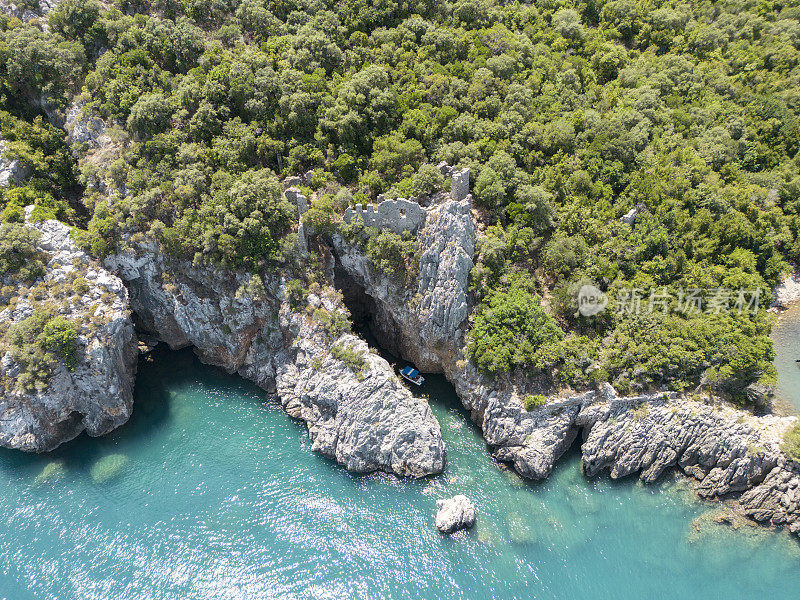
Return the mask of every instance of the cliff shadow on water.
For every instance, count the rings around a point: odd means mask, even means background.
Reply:
[[[172,351],[163,344],[158,344],[153,351],[138,358],[138,374],[134,394],[134,408],[129,420],[117,429],[100,437],[91,437],[84,432],[74,439],[64,443],[54,450],[43,454],[25,453],[13,449],[0,448],[0,469],[8,471],[27,471],[56,463],[68,471],[89,473],[93,464],[111,452],[144,443],[159,429],[169,426],[170,410],[173,399],[166,386],[156,383],[166,378],[178,385],[192,381],[191,366],[196,359],[190,350]]]

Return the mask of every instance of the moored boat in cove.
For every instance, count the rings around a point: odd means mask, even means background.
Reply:
[[[414,384],[418,386],[424,384],[425,380],[418,370],[411,366],[405,366],[400,372],[401,377]]]

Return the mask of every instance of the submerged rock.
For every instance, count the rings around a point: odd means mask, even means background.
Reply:
[[[62,318],[72,325],[77,333],[74,364],[69,366],[62,362],[31,358],[25,348],[13,347],[4,352],[0,366],[0,445],[10,448],[40,452],[48,451],[84,432],[95,437],[109,432],[127,421],[132,411],[134,378],[137,359],[136,339],[128,308],[128,294],[120,279],[110,274],[73,243],[69,227],[58,221],[26,224],[41,234],[37,244],[46,267],[44,275],[32,282],[16,279],[14,274],[2,276],[2,285],[15,290],[9,306],[0,312],[0,329],[4,332],[38,313]],[[30,217],[32,206],[25,212]],[[34,340],[23,340],[27,345]]]
[[[65,471],[64,461],[58,460],[47,463],[39,474],[34,478],[34,485],[40,485],[56,479],[62,475]]]
[[[98,460],[92,467],[90,473],[92,479],[95,484],[101,485],[108,482],[117,477],[125,470],[129,462],[128,457],[122,454],[110,454]]]
[[[437,501],[436,527],[442,533],[448,534],[466,528],[470,528],[475,524],[476,518],[476,511],[474,505],[466,496],[461,495],[457,495],[449,499],[441,499]]]

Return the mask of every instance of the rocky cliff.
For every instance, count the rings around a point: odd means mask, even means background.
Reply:
[[[100,436],[127,422],[132,410],[137,348],[133,325],[129,316],[127,292],[121,281],[75,246],[68,227],[56,221],[33,223],[29,221],[27,226],[37,232],[39,257],[45,265],[44,274],[31,281],[23,281],[18,274],[7,274],[2,278],[4,302],[9,304],[0,313],[0,330],[2,341],[0,369],[0,444],[6,447],[30,451],[48,451],[86,431],[89,435]],[[76,332],[74,361],[59,360],[39,339],[41,327],[56,318]],[[32,206],[25,212],[30,215]]]
[[[288,301],[285,273],[263,273],[259,276],[202,265],[166,256],[154,242],[140,242],[130,249],[108,257],[105,264],[126,282],[138,326],[174,349],[192,346],[202,361],[243,376],[277,397],[290,415],[305,422],[315,450],[335,459],[349,470],[362,472],[380,470],[417,478],[443,470],[445,453],[439,425],[426,403],[413,397],[398,379],[388,362],[368,352],[364,343],[345,331],[349,326],[340,295],[327,285],[300,302]],[[107,125],[79,100],[68,110],[66,127],[89,189],[111,198],[126,194],[107,174],[107,165],[124,150],[124,141],[113,141]],[[344,348],[343,358],[365,362],[363,369],[356,373],[334,353]]]
[[[110,257],[105,263],[125,280],[131,295],[131,304],[143,328],[174,348],[192,346],[202,361],[235,372],[277,395],[288,414],[305,421],[315,450],[337,460],[348,469],[360,472],[382,470],[414,478],[442,471],[444,464],[444,447],[439,426],[426,402],[412,396],[397,378],[388,362],[368,351],[365,343],[346,331],[347,316],[339,295],[328,287],[291,306],[282,275],[264,276],[260,284],[254,282],[251,275],[216,269],[208,266],[196,267],[186,261],[167,258],[153,245]]]
[[[535,383],[518,377],[489,380],[478,373],[465,357],[464,333],[470,311],[468,282],[477,236],[468,198],[460,201],[441,193],[429,208],[425,226],[418,234],[423,251],[418,286],[409,292],[375,270],[359,249],[339,236],[334,238],[334,251],[339,264],[352,284],[359,286],[372,303],[374,333],[394,351],[428,371],[443,372],[452,383],[498,459],[511,463],[521,475],[536,479],[548,476],[558,458],[582,435],[583,470],[590,477],[606,471],[614,478],[638,474],[646,483],[656,480],[666,469],[677,468],[698,480],[697,492],[707,498],[738,495],[741,506],[753,519],[789,526],[792,531],[800,529],[800,469],[779,450],[783,433],[797,421],[794,417],[756,416],[705,398],[693,399],[665,393],[621,398],[607,383],[601,390],[563,397],[549,397],[546,405],[529,413],[520,402],[527,393],[542,393]]]

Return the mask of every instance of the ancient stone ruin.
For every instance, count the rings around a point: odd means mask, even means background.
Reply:
[[[469,195],[469,190],[470,170],[466,168],[452,174],[452,180],[451,195],[456,200],[462,200]]]
[[[302,216],[308,209],[308,202],[306,198],[297,187],[289,187],[284,193],[287,200],[297,207],[299,220]],[[308,249],[307,233],[304,224],[301,222],[298,227],[298,249],[301,256],[306,256]]]
[[[365,226],[381,229],[388,229],[396,233],[407,231],[415,232],[424,225],[427,214],[416,201],[402,198],[391,200],[382,200],[383,196],[381,194],[377,206],[356,204],[354,208],[348,208],[344,215],[344,221],[350,223],[351,219],[357,215],[361,217]],[[454,199],[459,200],[466,198],[469,193],[469,168],[456,172],[452,172],[452,189],[451,194]],[[440,171],[443,165],[439,165]]]
[[[394,200],[386,200],[378,204],[377,208],[373,205],[368,205],[364,207],[360,204],[356,204],[355,208],[349,208],[345,211],[344,220],[349,223],[355,214],[360,216],[363,220],[365,226],[381,229],[388,229],[396,233],[401,233],[405,231],[416,231],[425,223],[426,212],[414,201],[399,198]]]
[[[298,211],[298,217],[301,217],[308,209],[308,202],[306,197],[302,194],[300,189],[296,187],[289,187],[284,193],[286,198],[289,202],[297,207]]]

